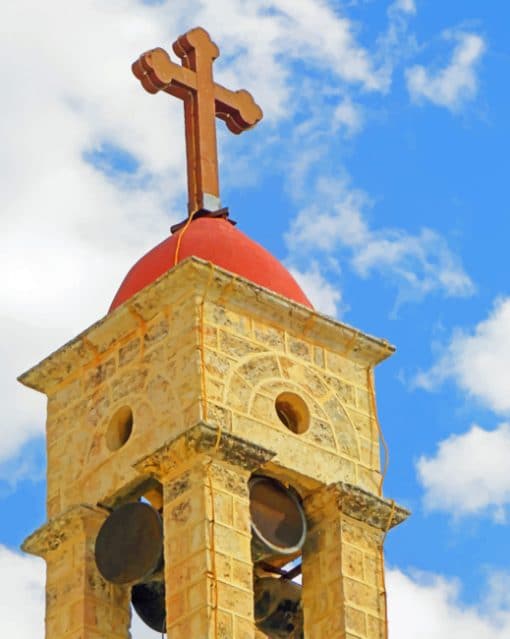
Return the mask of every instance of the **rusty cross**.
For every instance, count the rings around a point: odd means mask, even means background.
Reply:
[[[231,91],[213,81],[213,62],[219,55],[219,49],[204,29],[199,27],[191,30],[179,37],[173,45],[173,50],[181,60],[182,66],[174,63],[164,49],[157,48],[144,53],[132,66],[133,73],[149,93],[156,93],[161,90],[184,101],[188,187],[188,216],[203,211],[213,212],[221,208],[219,188],[217,148],[215,117],[224,120],[230,131],[237,134],[254,126],[262,117],[262,111],[247,90]]]

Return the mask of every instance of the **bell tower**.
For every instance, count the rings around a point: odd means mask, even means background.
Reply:
[[[188,152],[189,209],[187,222],[176,226],[172,235],[142,258],[126,276],[107,315],[19,378],[22,383],[47,395],[47,522],[24,542],[23,549],[46,559],[46,639],[129,639],[131,605],[148,625],[172,639],[253,639],[262,637],[321,639],[383,639],[387,634],[382,545],[387,530],[404,520],[409,513],[381,495],[379,431],[375,408],[373,369],[394,351],[389,344],[316,312],[293,278],[277,260],[235,228],[220,205],[217,172],[207,165],[216,161],[214,119],[219,116],[235,134],[255,124],[263,114],[246,91],[231,92],[212,81],[212,62],[220,52],[203,29],[193,29],[173,44],[183,66],[173,63],[161,48],[144,54],[132,69],[148,92],[163,91],[184,99]]]

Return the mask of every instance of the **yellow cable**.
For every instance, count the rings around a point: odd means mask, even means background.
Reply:
[[[384,530],[383,541],[383,543],[392,525],[396,509],[396,503],[392,498],[391,503],[391,508],[390,513],[386,526]]]
[[[343,351],[342,352],[342,356],[346,357],[346,356],[350,354],[351,351],[354,346],[359,335],[359,331],[358,331],[354,329],[353,335],[351,337],[347,343]]]
[[[178,236],[177,241],[174,257],[174,262],[173,266],[175,266],[178,262],[180,249],[182,241],[184,235],[188,229],[195,215],[199,211],[195,211],[190,214],[186,223],[180,232]]]
[[[218,639],[218,581],[216,561],[215,534],[215,510],[214,495],[211,474],[212,459],[206,467],[211,508],[210,533],[211,572],[209,574],[212,580],[213,594],[213,613],[214,637]],[[214,264],[209,262],[210,273],[206,283],[199,307],[199,324],[200,346],[201,374],[202,418],[204,422],[207,422],[208,416],[208,410],[205,365],[205,332],[204,311],[206,296],[213,278],[214,272]],[[189,216],[187,221],[178,236],[174,257],[174,266],[178,263],[181,244],[184,236],[194,218],[196,211]],[[219,426],[214,451],[215,453],[219,446],[221,438],[221,425]]]
[[[213,278],[215,268],[213,263],[207,262],[210,270],[208,279],[205,286],[199,308],[199,324],[200,346],[201,370],[202,419],[206,423],[208,416],[207,394],[206,383],[205,350],[205,331],[204,308],[207,294]]]
[[[210,531],[211,543],[210,541],[211,563],[211,571],[209,575],[212,579],[213,593],[213,600],[212,604],[213,608],[214,638],[218,639],[218,581],[216,561],[215,534],[215,508],[213,487],[211,475],[211,470],[212,460],[210,460],[206,467],[206,471],[208,480],[208,485],[210,497],[211,508]]]
[[[376,423],[380,440],[383,446],[384,452],[384,459],[379,486],[379,493],[382,498],[383,486],[388,470],[389,464],[389,450],[379,421],[375,397],[375,393],[372,374],[372,368],[367,368],[367,375],[369,394],[373,417]],[[384,545],[388,531],[391,527],[396,507],[394,500],[392,499],[390,515],[382,536],[379,554],[382,583],[382,590],[381,594],[384,602],[384,639],[389,639],[388,611],[386,584],[384,565]]]
[[[238,277],[237,275],[233,274],[226,287],[222,290],[218,299],[217,298],[217,302],[218,306],[223,304],[228,293],[230,293],[232,289],[233,291],[234,286],[237,281]]]
[[[372,375],[372,369],[368,368],[367,371],[367,377],[370,401],[372,411],[372,415],[377,427],[380,440],[382,444],[384,452],[384,459],[379,486],[379,491],[381,497],[382,495],[383,485],[388,471],[389,463],[389,450],[379,421],[375,397],[375,393]]]
[[[384,604],[384,608],[385,612],[384,617],[384,639],[388,639],[389,635],[388,608],[386,584],[384,565],[384,545],[388,532],[391,527],[396,509],[396,504],[394,500],[391,500],[391,511],[386,526],[384,530],[380,548],[380,558],[382,581],[382,593]]]
[[[97,366],[101,363],[101,358],[97,346],[92,343],[87,337],[83,337],[82,340],[83,344],[92,351],[93,355],[94,365]]]
[[[215,639],[218,639],[218,581],[216,561],[215,532],[215,511],[214,494],[211,473],[212,458],[207,464],[206,469],[210,499],[211,510],[210,529],[210,536],[211,570],[209,575],[212,580],[213,594],[213,613],[214,635]],[[204,310],[206,298],[214,275],[215,268],[213,263],[209,262],[208,265],[210,270],[199,307],[199,324],[200,346],[201,372],[202,417],[204,422],[207,422],[208,416],[208,409],[206,379],[205,356],[205,327]],[[221,425],[219,425],[214,451],[217,452],[221,438]]]
[[[310,313],[305,321],[303,325],[303,335],[307,334],[312,328],[316,320],[316,315],[314,312],[310,312]]]

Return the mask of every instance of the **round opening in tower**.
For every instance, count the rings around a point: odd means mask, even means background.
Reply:
[[[133,426],[133,414],[131,408],[128,406],[123,406],[117,410],[111,419],[106,432],[106,442],[108,449],[112,452],[122,447],[128,440],[131,434]]]
[[[275,401],[275,409],[278,417],[283,424],[287,428],[292,432],[296,434],[302,434],[308,430],[310,421],[310,416],[308,408],[304,400],[297,394],[290,392],[284,392],[279,394]]]

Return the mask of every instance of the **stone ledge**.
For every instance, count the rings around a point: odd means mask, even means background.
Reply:
[[[186,297],[193,296],[206,296],[209,303],[224,305],[224,293],[228,290],[229,309],[246,313],[263,323],[268,322],[324,345],[341,355],[348,352],[350,358],[365,366],[373,366],[390,356],[396,349],[385,340],[371,336],[348,325],[295,302],[214,265],[211,279],[211,264],[196,257],[189,257],[168,271],[116,309],[98,321],[26,372],[17,379],[26,386],[48,394],[82,369],[102,357],[114,344],[135,334],[145,322],[151,321],[166,305],[170,307]]]
[[[200,422],[185,433],[167,442],[156,451],[142,458],[134,464],[135,469],[143,474],[159,478],[164,477],[194,457],[201,455],[208,456],[251,471],[255,470],[270,460],[275,456],[275,452],[262,447],[202,422]]]
[[[22,551],[44,558],[49,552],[57,549],[63,543],[84,530],[84,522],[92,518],[96,518],[102,522],[109,512],[99,508],[84,504],[71,507],[53,519],[44,524],[33,533],[25,539],[21,547]]]
[[[338,508],[345,514],[351,517],[383,531],[387,531],[405,521],[411,515],[410,511],[396,504],[391,500],[382,498],[354,485],[342,482],[338,482],[328,487],[328,489],[334,492],[337,499]]]

